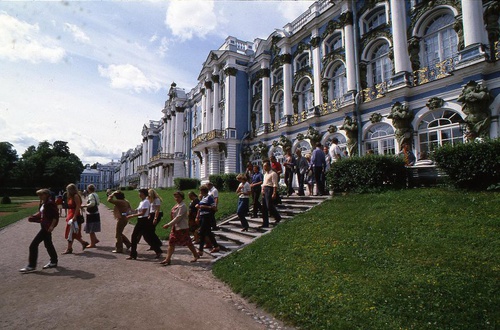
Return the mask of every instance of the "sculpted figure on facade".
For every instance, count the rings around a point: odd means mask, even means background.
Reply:
[[[347,148],[350,156],[357,155],[358,132],[358,128],[357,121],[352,118],[353,117],[347,116],[346,115],[343,125],[339,128],[342,130],[346,131],[347,141]]]
[[[489,106],[491,97],[488,88],[474,81],[470,81],[463,89],[457,100],[457,101],[462,103],[462,111],[466,114],[465,121],[467,128],[466,137],[473,140],[478,137],[484,137],[489,136],[489,131],[491,120],[491,118]]]
[[[260,141],[258,145],[255,148],[255,152],[259,154],[260,154],[261,159],[264,160],[268,159],[268,156],[269,148],[266,144],[261,141]]]
[[[429,99],[425,106],[431,110],[435,110],[442,107],[444,105],[444,101],[442,98],[438,97],[431,97],[433,98]]]
[[[315,146],[316,142],[319,142],[321,138],[320,134],[319,133],[314,127],[310,126],[309,127],[305,136],[306,138],[310,140],[312,146]]]
[[[292,101],[294,114],[298,114],[298,107],[299,99],[299,95],[296,91],[294,94],[293,92]]]
[[[278,143],[282,148],[282,149],[286,151],[286,150],[291,149],[292,145],[292,143],[285,135],[281,135],[279,139]]]
[[[392,107],[390,113],[387,118],[392,120],[393,125],[396,129],[395,134],[396,139],[400,148],[402,148],[403,143],[407,143],[411,146],[412,145],[411,141],[412,141],[411,137],[413,132],[412,121],[414,118],[414,114],[409,110],[408,106],[404,105],[397,101]]]

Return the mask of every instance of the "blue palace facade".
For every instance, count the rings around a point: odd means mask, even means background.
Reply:
[[[459,144],[471,139],[499,136],[500,82],[500,0],[370,0],[362,1],[318,0],[292,22],[270,33],[267,39],[243,41],[229,35],[219,49],[209,52],[198,77],[198,84],[193,87],[171,84],[167,99],[158,119],[152,119],[142,128],[142,143],[122,154],[119,165],[115,170],[114,183],[120,186],[151,187],[171,187],[178,176],[206,180],[212,174],[244,172],[246,162],[257,164],[274,154],[281,161],[286,149],[301,149],[303,154],[311,152],[316,142],[328,145],[335,136],[340,142],[340,147],[351,155],[363,155],[369,150],[377,154],[398,154],[403,143],[409,143],[417,158],[443,144]]]

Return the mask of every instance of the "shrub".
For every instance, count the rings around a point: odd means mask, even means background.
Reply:
[[[433,158],[438,166],[447,173],[450,179],[456,187],[472,190],[485,190],[490,186],[494,186],[500,183],[500,139],[490,140],[466,143],[453,146],[449,144],[443,146],[436,149],[433,154]]]
[[[6,196],[4,196],[1,200],[0,204],[11,204],[11,200],[10,197]]]
[[[174,185],[177,190],[183,190],[196,189],[198,188],[200,184],[200,180],[199,179],[189,178],[175,178],[174,181]]]
[[[230,173],[222,175],[223,183],[223,190],[227,192],[234,192],[238,188],[239,182],[236,178],[237,176],[238,175],[233,173]]]
[[[220,191],[222,191],[224,187],[224,180],[222,175],[218,175],[212,174],[214,175],[209,175],[209,181],[214,184],[215,188]]]
[[[382,190],[387,188],[396,189],[400,189],[406,186],[406,172],[403,157],[371,155],[370,156],[346,158],[333,163],[327,174],[327,184],[336,192],[362,192]]]

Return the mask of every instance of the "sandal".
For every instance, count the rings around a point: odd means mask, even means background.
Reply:
[[[72,254],[73,250],[70,248],[71,249],[67,249],[61,254]]]

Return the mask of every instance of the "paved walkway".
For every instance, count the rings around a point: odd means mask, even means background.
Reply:
[[[59,268],[42,270],[42,266],[50,259],[42,243],[39,248],[39,258],[36,272],[21,275],[18,270],[27,265],[29,244],[39,229],[39,225],[31,223],[24,219],[0,231],[0,329],[80,329],[84,328],[95,329],[227,329],[289,329],[281,323],[235,294],[225,285],[213,277],[210,268],[210,256],[203,256],[198,263],[188,263],[192,256],[186,248],[179,248],[174,255],[171,266],[165,267],[158,264],[153,252],[147,250],[148,246],[143,243],[138,247],[139,257],[137,261],[125,260],[126,255],[110,253],[114,247],[114,231],[115,221],[110,210],[100,205],[102,232],[97,235],[100,241],[98,248],[82,251],[80,244],[75,242],[73,255],[59,255]],[[59,253],[65,250],[66,242],[63,236],[65,223],[62,217],[60,223],[54,232],[53,238],[56,249]],[[129,237],[133,228],[130,224],[124,231]]]

